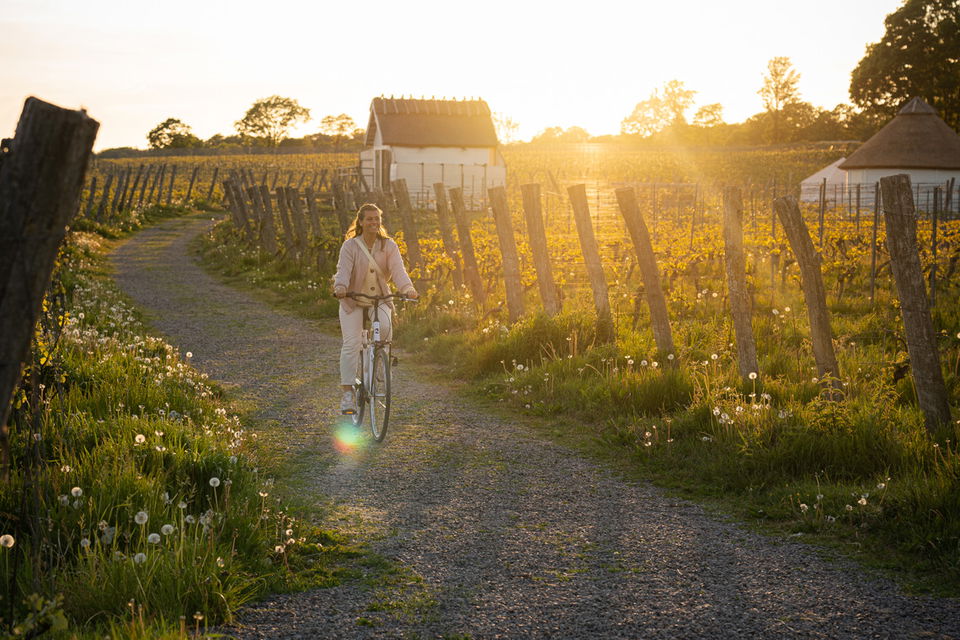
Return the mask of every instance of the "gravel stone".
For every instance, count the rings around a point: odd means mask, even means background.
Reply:
[[[418,378],[414,366],[396,368],[394,412],[385,442],[378,446],[368,438],[353,452],[340,453],[332,436],[338,425],[337,362],[340,342],[334,324],[310,322],[276,309],[209,276],[190,255],[188,241],[211,225],[208,216],[166,221],[131,238],[113,253],[117,282],[169,341],[194,354],[193,364],[258,405],[258,417],[275,420],[291,451],[318,450],[309,486],[318,502],[336,505],[329,526],[353,527],[376,551],[422,579],[386,592],[357,583],[302,593],[273,595],[242,610],[235,625],[218,631],[237,638],[438,638],[458,635],[477,638],[960,638],[960,603],[952,599],[907,596],[890,581],[868,574],[850,560],[828,560],[798,540],[763,537],[644,483],[627,482],[599,464],[537,436],[528,428],[464,403],[454,389]],[[400,607],[383,606],[389,598],[402,602]]]

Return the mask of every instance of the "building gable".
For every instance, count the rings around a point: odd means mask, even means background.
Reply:
[[[484,100],[433,100],[401,99],[378,97],[372,101],[366,141],[367,146],[373,146],[378,130],[383,145],[421,147],[496,147],[498,143],[489,107]]]

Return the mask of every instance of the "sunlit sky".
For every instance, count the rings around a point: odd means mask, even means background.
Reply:
[[[184,120],[199,137],[234,134],[233,125],[255,100],[275,94],[293,97],[314,116],[295,135],[315,133],[323,115],[346,113],[365,128],[372,96],[480,97],[519,124],[519,138],[527,139],[549,126],[581,126],[594,135],[615,133],[636,104],[669,79],[678,79],[697,92],[691,117],[699,105],[720,102],[727,122],[738,122],[763,109],[758,92],[769,58],[788,55],[801,75],[801,98],[828,109],[848,99],[849,75],[869,44],[883,37],[883,18],[900,6],[902,0],[814,0],[783,2],[775,0],[687,0],[683,2],[603,0],[569,3],[492,0],[474,3],[418,0],[313,2],[274,0],[270,2],[182,0],[149,3],[112,0],[0,0],[0,136],[12,136],[25,98],[30,94],[65,107],[85,109],[102,124],[95,149],[123,146],[147,147],[146,132],[170,116]]]

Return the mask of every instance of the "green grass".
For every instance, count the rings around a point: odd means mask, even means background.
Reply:
[[[190,366],[190,356],[153,336],[110,281],[105,256],[113,239],[142,226],[188,210],[152,208],[135,217],[100,225],[79,220],[61,252],[26,371],[16,392],[10,426],[10,478],[0,496],[0,532],[14,543],[0,548],[0,628],[23,637],[47,631],[56,637],[174,638],[230,620],[239,607],[265,593],[332,586],[361,575],[356,566],[375,557],[351,536],[315,526],[324,513],[276,482],[281,459],[270,437],[258,440],[254,422],[211,381]],[[388,573],[385,569],[363,573],[373,580]]]
[[[810,351],[809,329],[799,289],[792,278],[772,289],[766,265],[757,266],[750,277],[755,289],[754,329],[760,360],[757,380],[740,380],[724,291],[722,264],[717,259],[700,263],[694,293],[678,281],[668,294],[676,354],[657,353],[642,305],[634,325],[627,313],[617,314],[617,337],[613,344],[597,344],[594,318],[589,309],[573,308],[553,319],[534,313],[511,326],[500,312],[480,312],[464,297],[445,290],[423,292],[428,303],[404,310],[396,339],[419,359],[470,381],[477,400],[497,409],[505,407],[543,423],[543,432],[604,459],[628,474],[715,504],[718,508],[766,529],[832,545],[870,565],[887,568],[915,590],[960,595],[960,428],[954,423],[931,435],[925,431],[909,374],[895,379],[906,360],[901,323],[889,280],[881,276],[875,305],[864,298],[862,273],[838,303],[831,292],[831,322],[842,375],[844,398],[823,396]],[[307,275],[235,243],[227,225],[219,226],[196,246],[210,268],[261,292],[278,305],[310,317],[333,317],[324,276]],[[948,392],[956,400],[960,391],[960,314],[957,286],[941,284],[936,320]],[[286,293],[315,283],[309,299],[290,298]],[[609,291],[614,301],[632,292],[620,282]],[[828,271],[827,291],[836,291]]]

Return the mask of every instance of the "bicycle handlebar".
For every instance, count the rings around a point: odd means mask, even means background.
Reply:
[[[417,302],[418,299],[408,297],[400,293],[387,294],[387,295],[374,296],[359,292],[347,292],[344,296],[351,298],[363,297],[372,301],[382,301],[395,298],[407,302]]]

